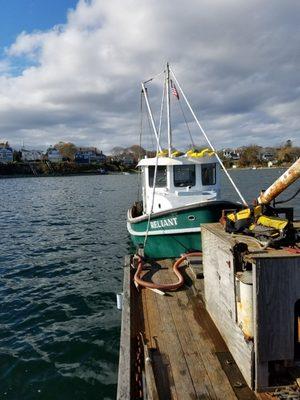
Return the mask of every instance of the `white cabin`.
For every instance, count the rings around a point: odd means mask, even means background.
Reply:
[[[158,165],[156,180],[155,195],[153,200],[153,188],[156,158],[146,158],[141,160],[138,165],[142,169],[143,205],[143,213],[149,214],[151,212],[152,200],[153,202],[153,213],[202,202],[216,201],[220,199],[220,169],[215,156],[206,156],[198,158],[192,158],[185,156],[175,157],[177,158],[167,157],[159,157],[157,161]]]

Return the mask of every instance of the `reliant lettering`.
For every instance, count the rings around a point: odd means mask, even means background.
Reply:
[[[177,225],[177,217],[171,217],[173,218],[169,218],[161,220],[151,221],[150,223],[151,229],[156,229],[175,226]]]

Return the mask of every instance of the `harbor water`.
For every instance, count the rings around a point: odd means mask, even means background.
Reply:
[[[122,289],[122,270],[123,258],[130,250],[130,242],[126,227],[126,210],[137,197],[137,177],[132,175],[82,176],[38,178],[16,178],[0,180],[0,249],[0,399],[44,400],[115,399],[121,314],[116,307],[116,293]],[[282,173],[283,169],[258,169],[254,170],[232,170],[231,175],[248,201],[255,198],[261,188],[265,189]],[[225,199],[238,200],[230,185],[223,175],[223,192]],[[300,219],[300,201],[296,198],[289,205],[295,206],[295,217]],[[300,186],[296,183],[280,197],[290,197]]]

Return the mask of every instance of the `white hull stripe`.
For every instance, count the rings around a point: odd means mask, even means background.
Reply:
[[[201,232],[201,228],[200,227],[196,227],[194,228],[175,229],[171,229],[163,230],[165,229],[150,231],[148,232],[148,236],[161,235],[170,235],[188,233],[196,233]],[[135,231],[131,228],[131,224],[127,221],[127,229],[130,234],[134,236],[145,236],[146,232],[147,231],[141,232]]]

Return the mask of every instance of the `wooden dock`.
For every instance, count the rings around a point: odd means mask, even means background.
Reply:
[[[117,399],[178,400],[198,399],[223,400],[279,399],[288,398],[300,400],[300,290],[300,264],[299,243],[297,248],[264,249],[250,237],[227,234],[218,223],[202,226],[203,257],[187,257],[186,264],[181,267],[185,283],[179,290],[162,295],[149,289],[135,286],[133,277],[136,270],[132,257],[126,257],[124,269],[122,321]],[[238,305],[241,296],[237,288],[243,265],[253,277],[253,336],[244,333],[239,321],[240,316]],[[164,284],[174,283],[177,279],[172,270],[174,260],[166,259],[144,264],[143,280]],[[294,223],[295,227],[299,228],[299,223]]]
[[[189,266],[183,267],[185,278],[185,286],[181,289],[163,296],[148,289],[137,290],[132,281],[133,272],[128,258],[124,270],[124,294],[118,389],[118,399],[136,399],[143,398],[142,392],[146,382],[148,390],[148,399],[197,399],[232,400],[236,399],[249,400],[257,398],[254,393],[246,384],[225,343],[205,309],[202,296],[203,292],[203,280],[196,278]],[[158,283],[170,283],[174,281],[174,275],[172,271],[172,261],[164,260],[152,266],[148,273],[144,277]],[[143,374],[141,371],[144,364],[148,366]]]

